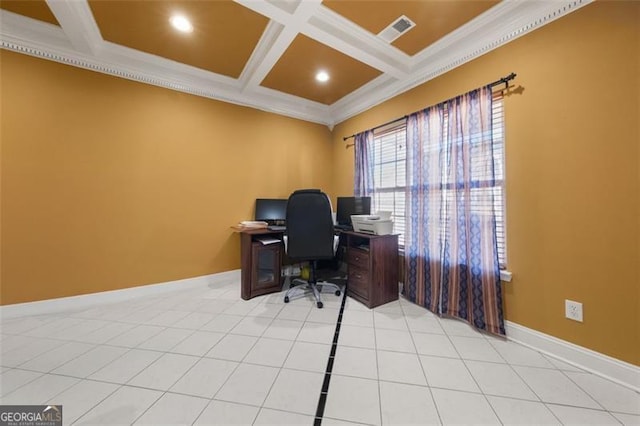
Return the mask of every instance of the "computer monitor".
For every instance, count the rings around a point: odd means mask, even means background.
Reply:
[[[371,197],[365,196],[367,197],[337,197],[337,210],[336,219],[337,225],[352,227],[351,219],[351,215],[371,214]]]
[[[264,221],[271,225],[284,225],[286,220],[287,199],[256,199],[255,210],[255,221]]]

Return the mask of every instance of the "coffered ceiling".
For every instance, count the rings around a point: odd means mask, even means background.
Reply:
[[[330,126],[475,58],[586,4],[592,0],[416,0],[410,1],[374,0],[33,0],[0,0],[0,40],[2,48],[197,95],[253,107]],[[401,16],[416,24],[389,42],[380,35]],[[190,19],[193,30],[187,33],[178,32],[168,22],[175,13]],[[319,83],[314,77],[321,69],[329,74],[329,81]],[[518,70],[504,69],[504,75]]]

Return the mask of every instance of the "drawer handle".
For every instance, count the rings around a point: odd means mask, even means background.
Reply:
[[[362,277],[362,275],[358,274],[356,274],[356,278],[361,279]]]

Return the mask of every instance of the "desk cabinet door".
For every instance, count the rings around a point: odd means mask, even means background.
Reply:
[[[252,290],[259,290],[280,286],[280,271],[281,253],[280,244],[263,245],[257,241],[252,244]]]

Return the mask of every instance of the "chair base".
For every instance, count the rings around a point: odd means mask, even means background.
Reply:
[[[320,295],[323,292],[328,292],[325,290],[329,290],[337,296],[341,296],[341,290],[339,286],[335,284],[323,281],[319,282],[310,282],[300,279],[293,279],[292,284],[300,283],[301,284],[288,289],[285,294],[284,301],[285,303],[289,303],[289,301],[303,296],[309,293],[313,293],[318,308],[322,308],[323,304]]]

